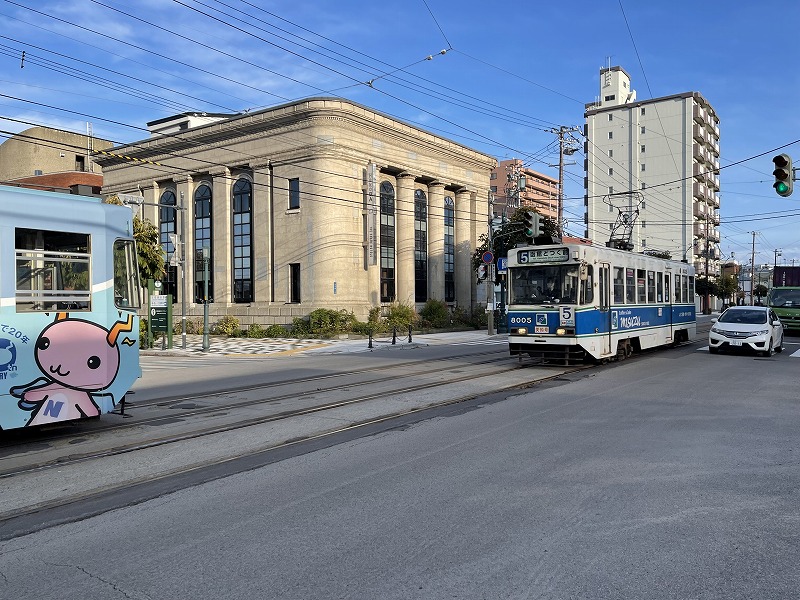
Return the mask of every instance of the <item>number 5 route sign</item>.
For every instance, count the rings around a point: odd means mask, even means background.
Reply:
[[[494,260],[494,256],[492,252],[491,251],[487,251],[483,253],[482,258],[483,262],[487,264],[491,264]]]

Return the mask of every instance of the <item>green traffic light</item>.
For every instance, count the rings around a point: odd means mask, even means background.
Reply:
[[[778,194],[782,194],[787,192],[789,188],[789,186],[784,182],[775,182],[774,186]]]

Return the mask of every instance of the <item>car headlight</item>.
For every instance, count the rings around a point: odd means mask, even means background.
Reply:
[[[722,330],[721,330],[716,327],[712,327],[711,330],[711,332],[719,334],[722,334]]]
[[[750,333],[750,336],[754,336],[767,335],[769,332],[769,330],[758,330],[760,331],[755,331]]]

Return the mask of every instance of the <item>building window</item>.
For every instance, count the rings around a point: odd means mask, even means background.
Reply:
[[[646,221],[644,220],[641,221],[641,226],[642,228],[646,228]]]
[[[300,303],[301,301],[300,263],[289,263],[290,295],[290,303]]]
[[[395,194],[393,186],[387,181],[383,181],[380,188],[380,252],[381,260],[380,283],[380,302],[393,302],[395,298]]]
[[[641,208],[642,210],[646,209],[646,202],[643,200],[641,203]]]
[[[608,189],[608,194],[612,194],[614,193],[614,189],[613,186],[609,186]]]
[[[641,115],[645,115],[645,107],[641,107],[640,113]]]
[[[212,231],[212,190],[207,184],[201,184],[196,190],[194,196],[194,216],[195,284],[194,299],[195,303],[213,302],[213,266],[212,242],[213,238]],[[208,296],[205,295],[203,253],[204,249],[207,253],[208,265]]]
[[[608,173],[609,175],[613,175],[613,168],[609,168],[608,171]]]
[[[300,209],[300,182],[299,178],[293,178],[288,180],[289,199],[289,203],[288,207],[291,211],[291,209]]]
[[[608,95],[603,99],[606,101],[610,101],[615,99],[615,95]]]
[[[613,139],[613,133],[614,132],[610,131],[608,133],[608,139]]]
[[[451,302],[455,301],[455,271],[454,266],[455,262],[454,223],[454,202],[452,197],[446,195],[445,199],[444,216],[444,264],[445,286],[445,302]]]
[[[81,172],[85,171],[85,157],[81,155],[76,155],[75,158],[75,170]]]
[[[608,116],[608,121],[612,121],[613,119],[613,114],[609,113]]]
[[[613,149],[609,149],[608,151],[608,155],[609,157],[613,157]]]
[[[641,188],[642,190],[646,189],[646,183],[642,182],[641,184]]]
[[[177,215],[176,202],[175,192],[171,190],[165,190],[159,200],[159,237],[160,243],[165,252],[165,271],[162,281],[162,294],[172,294],[172,302],[178,302],[177,271],[177,266],[171,264],[176,250],[170,237],[176,234]]]
[[[646,146],[645,145],[641,145],[641,153],[645,153]]]
[[[414,219],[415,253],[414,261],[415,273],[415,302],[427,302],[427,296],[427,199],[424,190],[417,189],[414,193]]]
[[[641,165],[641,172],[645,172],[646,170],[646,166],[643,162]]]
[[[492,193],[497,193],[497,186],[490,186],[490,189]]]
[[[233,243],[233,302],[252,302],[254,298],[253,267],[252,236],[252,185],[249,180],[242,178],[235,183],[232,191]],[[299,293],[299,279],[298,281],[298,295]]]
[[[490,175],[490,180],[496,180],[497,178],[497,172],[495,172],[493,171]]]
[[[641,134],[645,134],[646,130],[645,126],[641,126],[641,130],[640,128]]]

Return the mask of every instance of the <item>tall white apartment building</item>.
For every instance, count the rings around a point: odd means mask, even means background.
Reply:
[[[600,70],[600,96],[597,102],[586,105],[585,119],[584,172],[586,237],[597,243],[608,243],[613,230],[616,238],[629,233],[633,251],[668,251],[674,259],[694,263],[698,274],[719,272],[719,119],[710,104],[697,92],[689,92],[638,102],[628,74],[622,67],[614,66]]]

